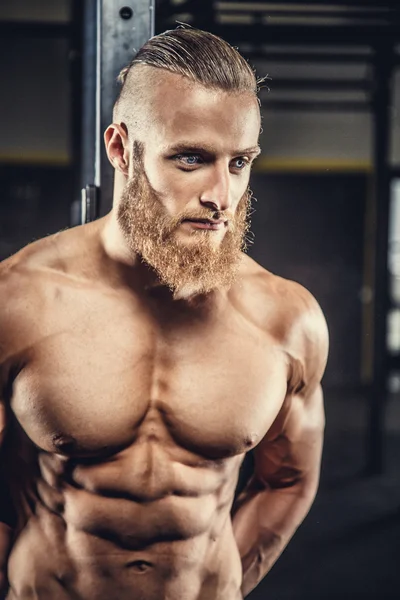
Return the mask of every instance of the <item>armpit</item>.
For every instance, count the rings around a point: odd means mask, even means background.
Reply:
[[[287,353],[289,365],[288,375],[287,394],[292,395],[299,394],[304,388],[306,384],[304,374],[304,368],[302,362],[291,355]]]

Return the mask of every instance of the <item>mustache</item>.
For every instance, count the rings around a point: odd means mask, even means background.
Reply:
[[[212,211],[200,211],[188,211],[179,215],[176,219],[179,219],[179,224],[186,220],[219,220],[230,221],[235,217],[231,211],[220,211],[216,210]]]

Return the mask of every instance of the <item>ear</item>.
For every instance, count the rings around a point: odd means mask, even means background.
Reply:
[[[127,177],[129,170],[129,161],[130,157],[128,143],[128,134],[126,126],[124,123],[120,124],[113,123],[105,130],[104,137],[105,146],[108,158],[113,167]]]

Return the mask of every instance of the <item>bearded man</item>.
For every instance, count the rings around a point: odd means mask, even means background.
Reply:
[[[249,180],[251,165],[259,151],[260,111],[254,72],[236,50],[210,33],[180,27],[150,39],[121,75],[122,89],[105,136],[106,151],[115,171],[114,207],[106,217],[34,242],[0,265],[1,492],[0,513],[0,561],[3,595],[9,600],[240,600],[265,576],[309,510],[318,486],[324,419],[320,382],[327,358],[327,330],[321,311],[313,297],[301,286],[269,273],[244,253],[250,206]],[[234,502],[240,466],[249,450],[254,450],[254,474]]]

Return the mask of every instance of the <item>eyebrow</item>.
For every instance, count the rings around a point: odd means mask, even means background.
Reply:
[[[192,143],[188,142],[183,142],[167,148],[167,152],[178,153],[205,153],[211,155],[216,155],[217,151],[215,147],[207,145],[196,145]],[[252,155],[257,156],[261,153],[261,148],[257,145],[249,148],[236,151],[232,153],[232,156]]]

